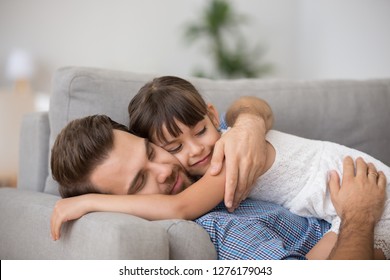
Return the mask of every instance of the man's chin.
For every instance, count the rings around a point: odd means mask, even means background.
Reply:
[[[182,178],[183,178],[183,186],[182,188],[183,190],[187,188],[192,185],[192,184],[196,182],[196,178],[195,178],[187,173],[185,171]]]
[[[209,164],[208,166],[200,167],[195,168],[190,170],[191,175],[198,178],[198,179],[202,177],[205,173],[206,174],[210,166]]]
[[[192,184],[199,180],[201,177],[202,179],[202,175],[191,175],[189,178],[189,179],[191,183]]]

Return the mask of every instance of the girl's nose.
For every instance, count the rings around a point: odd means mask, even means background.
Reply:
[[[190,157],[196,156],[200,154],[201,154],[204,149],[204,146],[201,144],[195,141],[192,141],[189,146],[190,150]]]

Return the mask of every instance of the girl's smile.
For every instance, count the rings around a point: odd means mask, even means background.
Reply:
[[[190,167],[195,168],[207,168],[209,167],[212,156],[212,152],[210,153],[205,157],[194,163],[190,165]]]

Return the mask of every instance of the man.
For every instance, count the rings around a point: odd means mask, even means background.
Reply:
[[[126,127],[116,123],[104,116],[91,116],[71,122],[59,135],[53,148],[51,163],[54,177],[61,185],[61,194],[65,197],[94,192],[113,194],[152,193],[174,194],[188,186],[191,182],[175,157],[146,140],[128,133]],[[330,187],[333,202],[342,220],[342,225],[337,243],[329,258],[341,258],[364,259],[373,257],[373,229],[383,210],[384,194],[378,185],[383,183],[383,178],[374,184],[367,179],[367,165],[361,160],[357,160],[357,174],[355,177],[355,168],[351,159],[347,158],[344,164],[343,186],[340,190],[339,180],[336,174],[331,174]],[[62,222],[80,217],[61,213],[68,201],[61,200],[57,204],[53,213],[52,224],[52,234],[55,240],[59,237],[59,232]],[[291,226],[291,231],[298,235],[301,230]],[[290,213],[292,219],[306,219],[294,215]],[[372,210],[368,219],[366,213],[368,208]],[[274,205],[269,205],[269,207],[281,207]],[[276,228],[280,223],[275,223]],[[70,209],[74,212],[78,209]]]

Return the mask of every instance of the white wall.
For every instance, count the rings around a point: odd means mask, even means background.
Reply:
[[[71,0],[67,1],[55,0],[2,0],[0,6],[0,36],[2,40],[0,48],[0,61],[3,67],[7,54],[15,47],[27,48],[33,55],[38,65],[40,77],[46,84],[49,74],[58,67],[66,65],[77,65],[103,67],[144,72],[157,71],[183,73],[187,71],[186,61],[194,56],[188,56],[178,37],[181,25],[190,15],[197,1],[191,1],[190,5],[180,0],[157,1],[149,0]]]
[[[390,77],[390,1],[386,0],[324,0],[318,1],[300,0],[299,20],[297,33],[298,39],[296,62],[297,70],[296,75],[300,78],[326,79],[349,78],[361,79]]]
[[[190,47],[184,42],[182,34],[184,24],[195,18],[197,13],[209,1],[205,0],[166,0],[162,1],[148,0],[34,0],[0,0],[0,88],[8,83],[4,75],[4,70],[7,57],[14,48],[26,48],[35,58],[37,70],[34,82],[36,90],[48,91],[51,74],[58,67],[68,65],[92,66],[132,71],[182,75],[190,75],[195,65],[209,65],[209,59],[203,54],[200,43]],[[276,69],[272,77],[308,79],[315,78],[357,78],[390,77],[390,34],[387,30],[390,26],[390,1],[386,0],[272,0],[232,0],[239,12],[247,14],[251,19],[250,24],[245,31],[253,41],[253,45],[259,41],[267,50],[266,61],[273,63]]]

